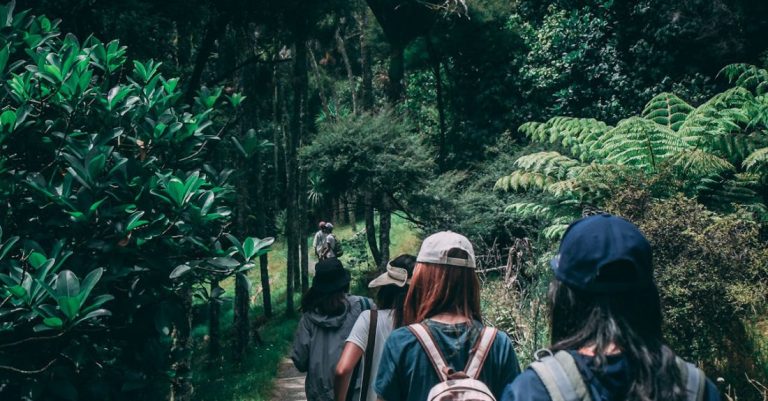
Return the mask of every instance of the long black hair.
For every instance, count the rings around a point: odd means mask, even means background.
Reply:
[[[301,301],[301,312],[313,312],[327,316],[337,316],[343,314],[347,309],[346,295],[350,289],[348,283],[345,287],[330,293],[318,291],[315,287],[310,287],[303,295]]]
[[[598,368],[606,364],[606,353],[613,344],[627,359],[633,381],[625,398],[630,401],[682,401],[686,399],[685,387],[673,352],[663,344],[661,325],[662,318],[659,294],[655,285],[641,290],[620,293],[598,294],[572,289],[555,279],[550,287],[551,331],[552,351],[580,349],[584,347],[595,347],[595,364]]]
[[[402,287],[390,284],[379,288],[376,294],[376,304],[379,309],[394,309],[393,318],[394,328],[398,328],[403,326],[403,313],[405,298],[409,288],[409,284]],[[413,277],[413,272],[416,262],[416,257],[408,254],[403,254],[390,261],[389,265],[405,269],[408,274],[408,278]]]

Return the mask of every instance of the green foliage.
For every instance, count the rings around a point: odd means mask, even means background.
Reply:
[[[555,117],[544,123],[531,122],[522,125],[519,130],[532,140],[552,149],[520,156],[514,163],[515,170],[509,175],[498,179],[496,189],[544,193],[534,207],[521,208],[514,205],[508,210],[522,216],[531,210],[551,210],[565,206],[572,208],[570,213],[551,215],[546,219],[556,225],[561,223],[555,216],[572,216],[586,205],[603,206],[629,181],[655,179],[652,196],[665,197],[676,192],[689,194],[715,209],[729,210],[733,204],[744,205],[764,217],[766,194],[759,188],[766,182],[765,151],[768,141],[768,128],[761,116],[768,111],[765,97],[742,87],[736,87],[716,95],[695,109],[673,94],[663,93],[651,99],[643,110],[642,115],[621,120],[614,128],[598,120]],[[744,78],[740,82],[751,85],[754,80]],[[740,71],[746,67],[735,66]],[[732,71],[730,66],[723,71]]]
[[[641,213],[632,210],[634,220],[651,242],[654,252],[655,276],[661,292],[664,309],[666,339],[675,351],[689,359],[704,361],[709,372],[716,372],[736,381],[743,381],[744,373],[754,378],[761,376],[759,361],[753,359],[754,344],[747,332],[748,322],[755,315],[760,316],[768,300],[768,251],[760,237],[760,228],[743,209],[734,214],[720,215],[706,210],[702,205],[680,196],[647,204]],[[615,201],[610,203],[608,210],[626,216],[627,202]]]
[[[319,178],[324,192],[344,193],[348,191],[395,196],[406,196],[428,177],[433,169],[433,164],[427,156],[429,152],[416,134],[411,131],[411,127],[407,121],[386,111],[375,114],[352,115],[322,125],[318,135],[312,144],[302,149],[301,158],[303,167]]]
[[[221,238],[229,224],[233,191],[226,178],[232,173],[210,165],[212,145],[220,141],[243,96],[235,94],[223,98],[221,89],[202,89],[193,105],[182,104],[178,78],[167,79],[159,73],[160,63],[154,61],[126,63],[126,49],[116,41],[104,43],[92,36],[82,41],[72,35],[61,35],[57,22],[25,12],[14,13],[14,3],[0,7],[0,19],[5,26],[0,35],[0,202],[3,206],[0,225],[10,237],[0,240],[0,315],[0,386],[9,398],[52,399],[132,399],[140,394],[163,400],[171,383],[188,379],[175,366],[188,355],[189,315],[193,293],[208,298],[222,295],[206,293],[207,282],[251,269],[252,259],[268,251],[271,239],[246,238],[242,243],[229,235],[230,248],[225,250]]]

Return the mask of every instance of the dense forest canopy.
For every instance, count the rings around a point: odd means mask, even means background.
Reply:
[[[547,276],[544,260],[570,220],[603,209],[634,219],[657,248],[657,274],[670,320],[667,335],[674,346],[735,386],[743,400],[753,396],[744,375],[767,382],[766,311],[768,192],[768,2],[747,0],[398,0],[198,0],[134,1],[24,0],[0,6],[0,396],[10,399],[193,399],[200,353],[209,368],[232,358],[238,365],[261,350],[259,326],[295,313],[295,295],[308,289],[310,260],[307,238],[322,218],[354,227],[345,262],[361,275],[385,267],[390,257],[393,215],[424,233],[444,228],[468,234],[481,254],[499,253],[523,238],[531,238],[537,253],[489,316],[505,315],[498,323],[514,333],[521,348],[537,344],[526,322]],[[274,242],[285,248],[285,266],[277,281],[270,253]],[[231,348],[220,322],[228,307],[232,310]],[[205,350],[195,348],[195,323],[205,325]]]

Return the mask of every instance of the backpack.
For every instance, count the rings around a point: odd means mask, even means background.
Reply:
[[[545,349],[535,352],[536,360],[530,366],[542,381],[552,401],[589,401],[602,399],[591,386],[587,386],[573,356],[569,352],[562,350],[553,355],[551,351]],[[703,372],[694,365],[677,357],[676,361],[684,379],[688,401],[703,401],[706,379]],[[549,353],[544,357],[538,356],[542,352]]]
[[[497,330],[493,328],[484,327],[478,338],[477,342],[471,351],[467,365],[463,371],[456,372],[448,366],[439,348],[436,344],[427,326],[422,323],[409,325],[408,328],[417,338],[432,364],[441,382],[432,387],[426,401],[497,401],[488,387],[478,379],[481,370],[495,339]]]
[[[336,239],[335,244],[332,250],[334,254],[337,258],[343,255],[343,251],[341,243],[338,239]]]

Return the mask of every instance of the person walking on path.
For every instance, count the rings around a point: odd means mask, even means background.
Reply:
[[[332,223],[328,222],[325,225],[325,234],[326,234],[324,246],[321,255],[321,259],[334,258],[338,257],[337,253],[338,247],[338,243],[336,238],[333,232],[334,227]]]
[[[305,388],[308,401],[334,401],[333,379],[335,367],[345,342],[357,318],[363,310],[370,309],[372,302],[369,298],[348,295],[350,279],[350,274],[336,257],[319,261],[315,267],[315,274],[311,286],[301,299],[302,315],[294,338],[291,358],[298,371],[307,373]]]
[[[349,336],[336,368],[334,385],[336,397],[336,401],[343,401],[347,400],[352,375],[355,368],[365,354],[365,360],[363,366],[363,379],[361,384],[352,400],[357,401],[376,401],[376,394],[369,381],[375,379],[385,342],[394,329],[402,326],[404,301],[414,269],[416,257],[411,255],[403,254],[390,261],[386,272],[377,277],[369,283],[369,288],[377,288],[376,301],[377,310],[365,311],[360,314]]]
[[[462,235],[448,231],[434,234],[424,240],[417,257],[417,262],[404,307],[404,322],[410,326],[396,329],[386,341],[374,386],[379,399],[387,401],[425,401],[435,385],[449,386],[457,381],[446,381],[457,371],[462,370],[476,375],[472,383],[482,382],[497,400],[505,386],[519,374],[519,367],[511,339],[503,332],[484,327],[481,322],[479,282],[475,270],[475,255],[471,243]],[[480,343],[487,350],[486,359],[473,367],[467,362],[474,362]],[[428,356],[426,341],[433,343],[442,362]],[[444,364],[444,369],[437,369]]]
[[[327,235],[325,231],[326,222],[320,221],[318,225],[318,230],[315,234],[313,240],[313,248],[316,256],[318,260],[322,260],[321,256],[324,250]]]
[[[714,384],[695,366],[680,359],[663,343],[661,327],[662,321],[659,293],[653,278],[651,246],[636,226],[619,217],[603,214],[584,218],[571,224],[565,233],[557,255],[551,263],[555,277],[550,286],[551,348],[536,353],[537,360],[503,391],[502,401],[538,401],[563,400],[617,401],[621,400],[644,401],[719,401],[720,396]]]

